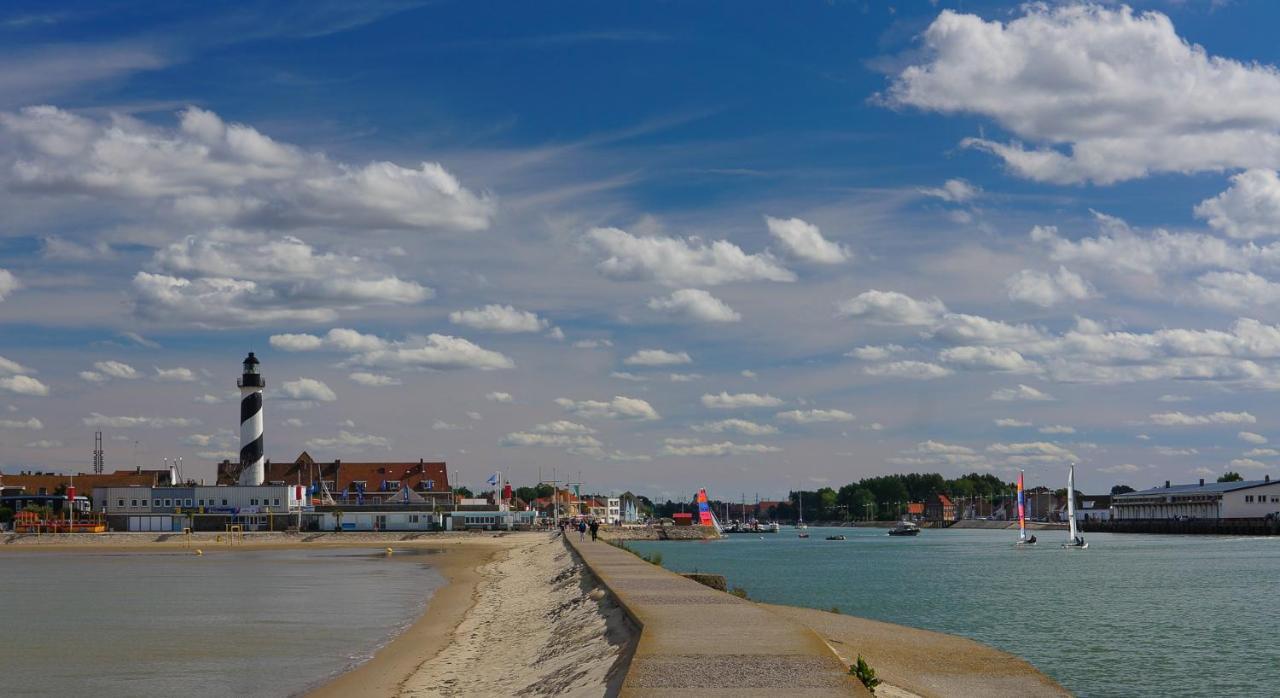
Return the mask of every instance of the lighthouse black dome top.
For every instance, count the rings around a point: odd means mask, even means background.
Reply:
[[[242,387],[264,387],[265,385],[261,375],[258,372],[258,367],[260,363],[253,352],[249,352],[247,357],[243,362],[244,371],[239,384]]]

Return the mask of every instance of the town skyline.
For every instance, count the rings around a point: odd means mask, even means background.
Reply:
[[[1266,34],[1278,11],[1251,2],[1028,6],[990,3],[752,5],[752,12],[677,6],[649,13],[585,4],[552,18],[515,6],[498,16],[467,4],[402,2],[350,8],[338,3],[149,11],[127,2],[107,13],[86,2],[52,14],[19,2],[0,15],[6,78],[0,81],[0,416],[0,469],[91,470],[94,432],[104,431],[107,470],[181,457],[189,476],[213,481],[217,461],[239,458],[237,376],[247,351],[263,360],[266,457],[367,461],[443,460],[470,485],[501,469],[522,485],[555,468],[600,488],[678,500],[699,488],[744,490],[767,499],[890,473],[991,474],[1060,488],[1073,461],[1082,491],[1212,479],[1232,470],[1251,480],[1278,474],[1275,392],[1280,386],[1280,246],[1280,51]]]

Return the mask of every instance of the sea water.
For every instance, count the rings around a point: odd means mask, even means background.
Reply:
[[[1088,534],[1088,550],[1063,550],[1066,531],[1037,531],[1039,545],[1015,549],[1016,530],[925,530],[917,537],[889,537],[883,528],[811,528],[803,540],[791,528],[763,536],[732,534],[725,540],[701,542],[632,542],[628,546],[641,553],[661,552],[665,568],[723,574],[730,585],[744,588],[753,600],[823,609],[973,638],[1024,658],[1079,696],[1280,696],[1280,619],[1273,607],[1280,595],[1280,538]],[[846,541],[823,540],[834,533],[848,536]]]
[[[0,696],[292,696],[320,684],[372,656],[373,652],[417,618],[442,578],[428,567],[430,556],[406,550],[389,557],[378,551],[351,549],[245,551],[207,550],[202,557],[189,552],[5,552],[0,562]]]

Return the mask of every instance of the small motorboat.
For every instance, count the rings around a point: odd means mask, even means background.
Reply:
[[[916,524],[909,521],[900,521],[887,531],[889,536],[915,536],[920,533],[920,529]]]
[[[801,532],[797,534],[798,539],[799,538],[806,539],[810,538],[810,534],[806,532]]]
[[[846,535],[832,535],[826,537],[826,540],[835,541],[842,541],[847,540]]]

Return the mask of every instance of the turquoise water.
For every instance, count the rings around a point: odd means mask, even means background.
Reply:
[[[13,552],[0,555],[0,620],[4,639],[0,646],[0,696],[286,696],[300,693],[370,657],[376,649],[418,617],[430,594],[444,580],[426,565],[430,557],[405,550],[390,558],[370,550],[207,551],[203,558],[186,553]]]
[[[664,566],[676,570],[725,574],[730,585],[743,587],[754,600],[826,609],[836,606],[844,613],[971,637],[1024,658],[1080,696],[1280,696],[1280,618],[1273,607],[1280,591],[1280,538],[1247,538],[1089,534],[1089,550],[1064,550],[1058,547],[1066,532],[1038,531],[1040,544],[1032,548],[1012,547],[1016,532],[984,530],[925,530],[916,538],[889,538],[882,529],[811,529],[811,539],[798,539],[793,531],[704,542],[635,542],[628,545],[638,552],[661,551]],[[822,538],[835,532],[849,536],[847,541],[827,541]]]

